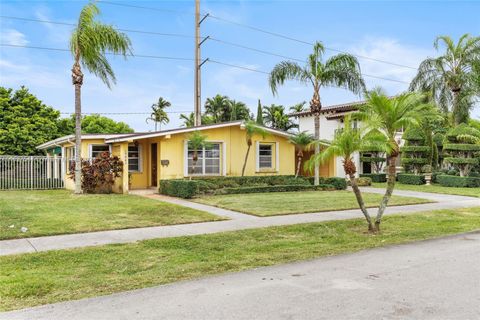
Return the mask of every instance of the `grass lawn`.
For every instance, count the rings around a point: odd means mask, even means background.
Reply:
[[[395,185],[395,189],[404,190],[409,190],[414,191],[435,193],[457,195],[476,197],[480,197],[480,188],[466,188],[458,187],[460,188],[452,187],[445,187],[438,184],[430,185],[431,186],[423,185],[411,185],[399,183],[397,182]],[[386,188],[386,183],[372,183],[372,187],[382,188]]]
[[[396,215],[384,217],[382,234],[372,235],[365,233],[366,227],[364,219],[356,219],[265,228],[205,235],[149,240],[136,243],[53,251],[0,257],[0,310],[8,310],[68,300],[84,298],[157,285],[214,274],[237,271],[258,267],[314,258],[324,256],[358,251],[364,249],[425,239],[480,229],[480,207],[476,208],[432,211],[402,216]]]
[[[260,216],[268,216],[301,213],[353,209],[357,209],[358,205],[353,192],[347,191],[309,191],[307,192],[289,192],[267,193],[244,194],[209,196],[203,197],[193,200],[198,202],[232,210]],[[388,205],[400,205],[426,203],[430,201],[423,199],[408,197],[393,196]],[[369,193],[362,193],[367,207],[375,207],[379,205],[382,195]]]
[[[50,190],[48,191],[0,191],[0,239],[5,239],[62,234],[151,226],[166,225],[217,220],[223,220],[220,217],[204,212],[172,204],[162,202],[133,195],[121,195],[117,194],[101,195],[75,195],[65,190]],[[20,232],[20,227],[25,227],[29,230],[24,233]]]

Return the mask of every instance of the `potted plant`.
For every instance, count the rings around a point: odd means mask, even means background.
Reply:
[[[432,166],[430,165],[426,165],[422,167],[422,172],[424,173],[426,185],[431,185],[432,175]]]

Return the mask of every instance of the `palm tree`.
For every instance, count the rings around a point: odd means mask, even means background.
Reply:
[[[246,153],[243,166],[242,169],[242,174],[240,175],[244,176],[250,149],[253,143],[252,139],[254,135],[261,135],[263,139],[267,136],[267,131],[263,128],[257,125],[255,121],[249,120],[243,124],[244,129],[246,133],[247,152]]]
[[[157,131],[157,124],[160,124],[160,130],[162,123],[165,124],[169,123],[169,118],[165,110],[165,108],[170,107],[171,103],[161,97],[160,96],[157,103],[156,103],[151,106],[152,110],[150,117],[146,119],[147,124],[149,120],[150,120],[154,121],[155,125],[155,131]]]
[[[305,109],[306,100],[302,102],[298,103],[294,105],[289,108],[290,111],[295,113],[304,111]]]
[[[313,135],[309,134],[305,131],[303,131],[289,138],[289,141],[295,145],[298,151],[297,154],[297,159],[298,159],[296,172],[295,177],[296,179],[298,176],[300,171],[301,165],[302,160],[304,156],[304,152],[310,144],[314,139]]]
[[[188,143],[189,149],[193,150],[192,161],[191,173],[190,178],[191,180],[191,176],[195,174],[195,169],[198,159],[198,151],[203,149],[204,147],[208,145],[207,138],[207,136],[203,134],[198,130],[196,130],[188,136]]]
[[[206,115],[210,115],[213,119],[214,123],[218,123],[222,122],[222,116],[225,112],[225,110],[229,109],[228,102],[229,104],[229,99],[227,96],[223,96],[219,94],[218,93],[215,97],[211,98],[207,98],[205,104],[205,113]],[[227,121],[230,119],[226,120]]]
[[[283,61],[277,64],[270,73],[269,82],[272,92],[275,96],[279,85],[283,85],[286,80],[295,80],[313,86],[313,96],[310,102],[310,108],[314,115],[315,135],[315,139],[320,139],[320,112],[322,108],[320,96],[320,88],[327,86],[336,86],[344,88],[358,94],[362,93],[365,89],[364,81],[361,75],[359,63],[355,57],[349,54],[342,53],[331,57],[322,63],[325,48],[321,42],[316,42],[313,47],[314,51],[308,58],[306,66],[302,67],[297,63],[289,61]],[[315,168],[315,185],[319,185],[319,167]],[[315,155],[320,152],[318,144],[315,148]]]
[[[222,119],[224,121],[246,120],[250,120],[250,115],[248,107],[242,102],[234,100],[228,100],[228,108],[227,112],[223,114]]]
[[[280,105],[271,104],[270,106],[264,106],[263,109],[263,120],[265,124],[266,125],[273,128],[277,128],[278,126],[277,122],[278,118],[277,113],[279,112],[283,114],[284,106]]]
[[[445,53],[437,58],[428,58],[421,63],[418,69],[418,73],[412,81],[410,85],[411,90],[427,91],[432,93],[436,102],[445,112],[452,111],[453,115],[453,120],[455,124],[463,123],[468,120],[470,101],[470,97],[475,94],[476,81],[478,82],[478,76],[475,70],[480,64],[480,37],[472,37],[468,34],[463,34],[456,44],[449,36],[438,36],[434,42],[434,48],[438,51],[441,43],[446,47]]]
[[[188,115],[182,114],[181,113],[179,119],[184,121],[183,125],[187,127],[193,127],[195,123],[194,118],[194,114],[193,112]],[[203,121],[202,122],[203,124]]]
[[[131,43],[127,35],[116,30],[113,26],[100,23],[96,19],[100,12],[97,6],[93,2],[84,6],[80,13],[77,24],[71,35],[70,42],[70,47],[74,60],[72,71],[72,82],[75,88],[75,194],[82,193],[81,186],[81,89],[83,83],[83,77],[82,66],[98,77],[110,88],[112,83],[116,83],[116,78],[114,72],[105,56],[107,52],[126,56],[131,53]]]
[[[389,98],[380,88],[366,93],[366,103],[359,107],[358,117],[371,132],[380,132],[384,135],[386,140],[387,170],[388,175],[386,192],[380,204],[375,221],[375,229],[379,232],[381,220],[394,189],[396,177],[396,164],[399,153],[399,146],[395,134],[405,128],[415,125],[419,125],[422,112],[426,108],[424,95],[412,92],[400,94],[394,98]]]
[[[364,134],[364,130],[353,128],[351,124],[351,116],[347,115],[344,119],[344,129],[337,131],[332,142],[321,140],[315,140],[312,144],[326,147],[323,151],[318,154],[311,157],[306,163],[306,167],[311,169],[325,163],[335,157],[342,157],[344,170],[348,177],[353,191],[356,197],[359,206],[368,224],[368,231],[374,231],[372,220],[365,205],[363,198],[355,177],[357,170],[353,157],[356,153],[375,148],[381,148],[385,149],[385,137],[377,131],[372,131],[368,134]]]

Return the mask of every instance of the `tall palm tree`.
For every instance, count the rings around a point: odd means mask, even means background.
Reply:
[[[310,144],[314,139],[313,135],[306,132],[307,131],[303,131],[291,137],[290,136],[289,141],[295,145],[297,150],[297,167],[296,171],[295,178],[297,178],[300,172],[301,165],[305,150],[307,149]]]
[[[343,165],[345,172],[349,178],[352,189],[356,197],[359,206],[368,224],[368,231],[374,231],[374,227],[369,213],[366,207],[360,190],[358,186],[355,176],[357,169],[353,158],[356,153],[375,148],[381,148],[386,149],[385,137],[377,131],[372,131],[366,135],[364,130],[355,128],[351,125],[351,116],[347,115],[344,119],[344,127],[335,134],[334,138],[331,142],[322,140],[315,140],[312,144],[326,147],[323,151],[309,159],[306,163],[306,167],[311,169],[327,162],[334,157],[339,157],[343,158]]]
[[[308,60],[306,65],[302,67],[297,63],[289,61],[283,61],[277,64],[270,73],[269,82],[273,94],[276,95],[277,91],[279,85],[283,85],[286,80],[295,80],[312,86],[313,90],[313,96],[310,102],[310,108],[314,115],[315,137],[318,141],[320,137],[320,112],[322,108],[320,96],[320,88],[327,86],[336,86],[344,88],[358,94],[362,93],[365,89],[365,84],[361,74],[360,67],[357,59],[353,55],[343,53],[330,57],[324,62],[322,61],[325,50],[324,45],[320,42],[316,42],[313,47],[313,53],[309,55]],[[315,168],[315,185],[319,185],[319,167]],[[318,144],[315,148],[315,155],[320,152]]]
[[[227,113],[223,115],[222,120],[227,121],[243,120],[247,120],[251,119],[249,110],[245,103],[239,101],[233,100],[228,100],[228,108]]]
[[[205,113],[206,115],[210,115],[213,119],[214,123],[218,123],[222,122],[222,116],[225,112],[225,110],[229,109],[229,99],[227,96],[223,96],[219,94],[218,93],[215,97],[211,98],[207,98],[205,104]],[[226,120],[227,121],[230,119]]]
[[[103,24],[95,19],[101,13],[95,3],[91,2],[83,7],[80,13],[77,24],[71,35],[70,42],[70,47],[74,60],[72,71],[72,82],[75,88],[75,193],[82,193],[81,186],[81,88],[83,84],[83,77],[82,66],[98,77],[110,88],[112,83],[116,83],[116,78],[114,72],[105,56],[107,51],[114,54],[119,54],[125,57],[131,53],[131,43],[127,35],[116,30],[113,26]]]
[[[366,103],[359,107],[359,111],[356,115],[371,132],[380,132],[384,135],[386,140],[387,170],[388,175],[386,192],[380,204],[375,221],[375,229],[379,231],[382,217],[393,192],[396,178],[396,164],[399,153],[399,143],[396,139],[396,133],[409,126],[420,125],[421,115],[427,106],[424,104],[425,98],[423,94],[411,92],[401,94],[393,98],[388,97],[381,89],[377,89],[366,93]]]
[[[182,119],[184,123],[182,124],[186,127],[193,127],[195,123],[194,118],[194,114],[193,112],[188,115],[182,114],[181,113],[179,117],[181,121]],[[203,121],[202,122],[203,124]]]
[[[247,163],[250,150],[253,143],[252,139],[254,135],[261,135],[263,139],[267,136],[267,131],[263,128],[258,125],[257,125],[255,121],[249,120],[243,124],[244,129],[246,133],[246,137],[247,149],[245,156],[244,163],[242,168],[242,172],[241,176],[244,176]]]
[[[428,58],[420,64],[417,75],[415,76],[410,85],[411,90],[427,91],[432,93],[438,105],[446,112],[451,110],[453,114],[453,120],[455,124],[463,123],[468,120],[470,96],[475,95],[475,87],[478,80],[478,76],[475,70],[480,64],[480,37],[473,37],[468,34],[463,34],[456,44],[450,36],[438,36],[434,42],[434,46],[437,51],[442,43],[445,47],[445,52],[441,56],[434,58]]]
[[[158,102],[154,104],[151,106],[152,112],[150,116],[146,120],[147,124],[149,120],[154,121],[155,125],[155,131],[157,131],[157,127],[158,123],[160,126],[160,130],[162,124],[166,124],[169,122],[169,118],[165,109],[166,108],[171,106],[171,103],[161,97],[159,97]]]

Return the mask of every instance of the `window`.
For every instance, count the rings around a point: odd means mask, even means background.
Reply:
[[[96,158],[101,154],[104,152],[106,152],[110,153],[110,146],[108,145],[90,145],[90,158]]]
[[[272,167],[272,144],[259,144],[258,156],[259,166],[260,169],[264,169],[266,168],[271,169]]]
[[[196,151],[189,146],[188,147],[187,159],[188,171],[188,175],[219,175],[221,166],[220,163],[220,143],[210,143],[209,145],[197,150],[197,161],[193,168],[193,158]]]
[[[128,148],[128,166],[129,172],[140,172],[141,170],[141,147],[137,145],[129,145]]]

